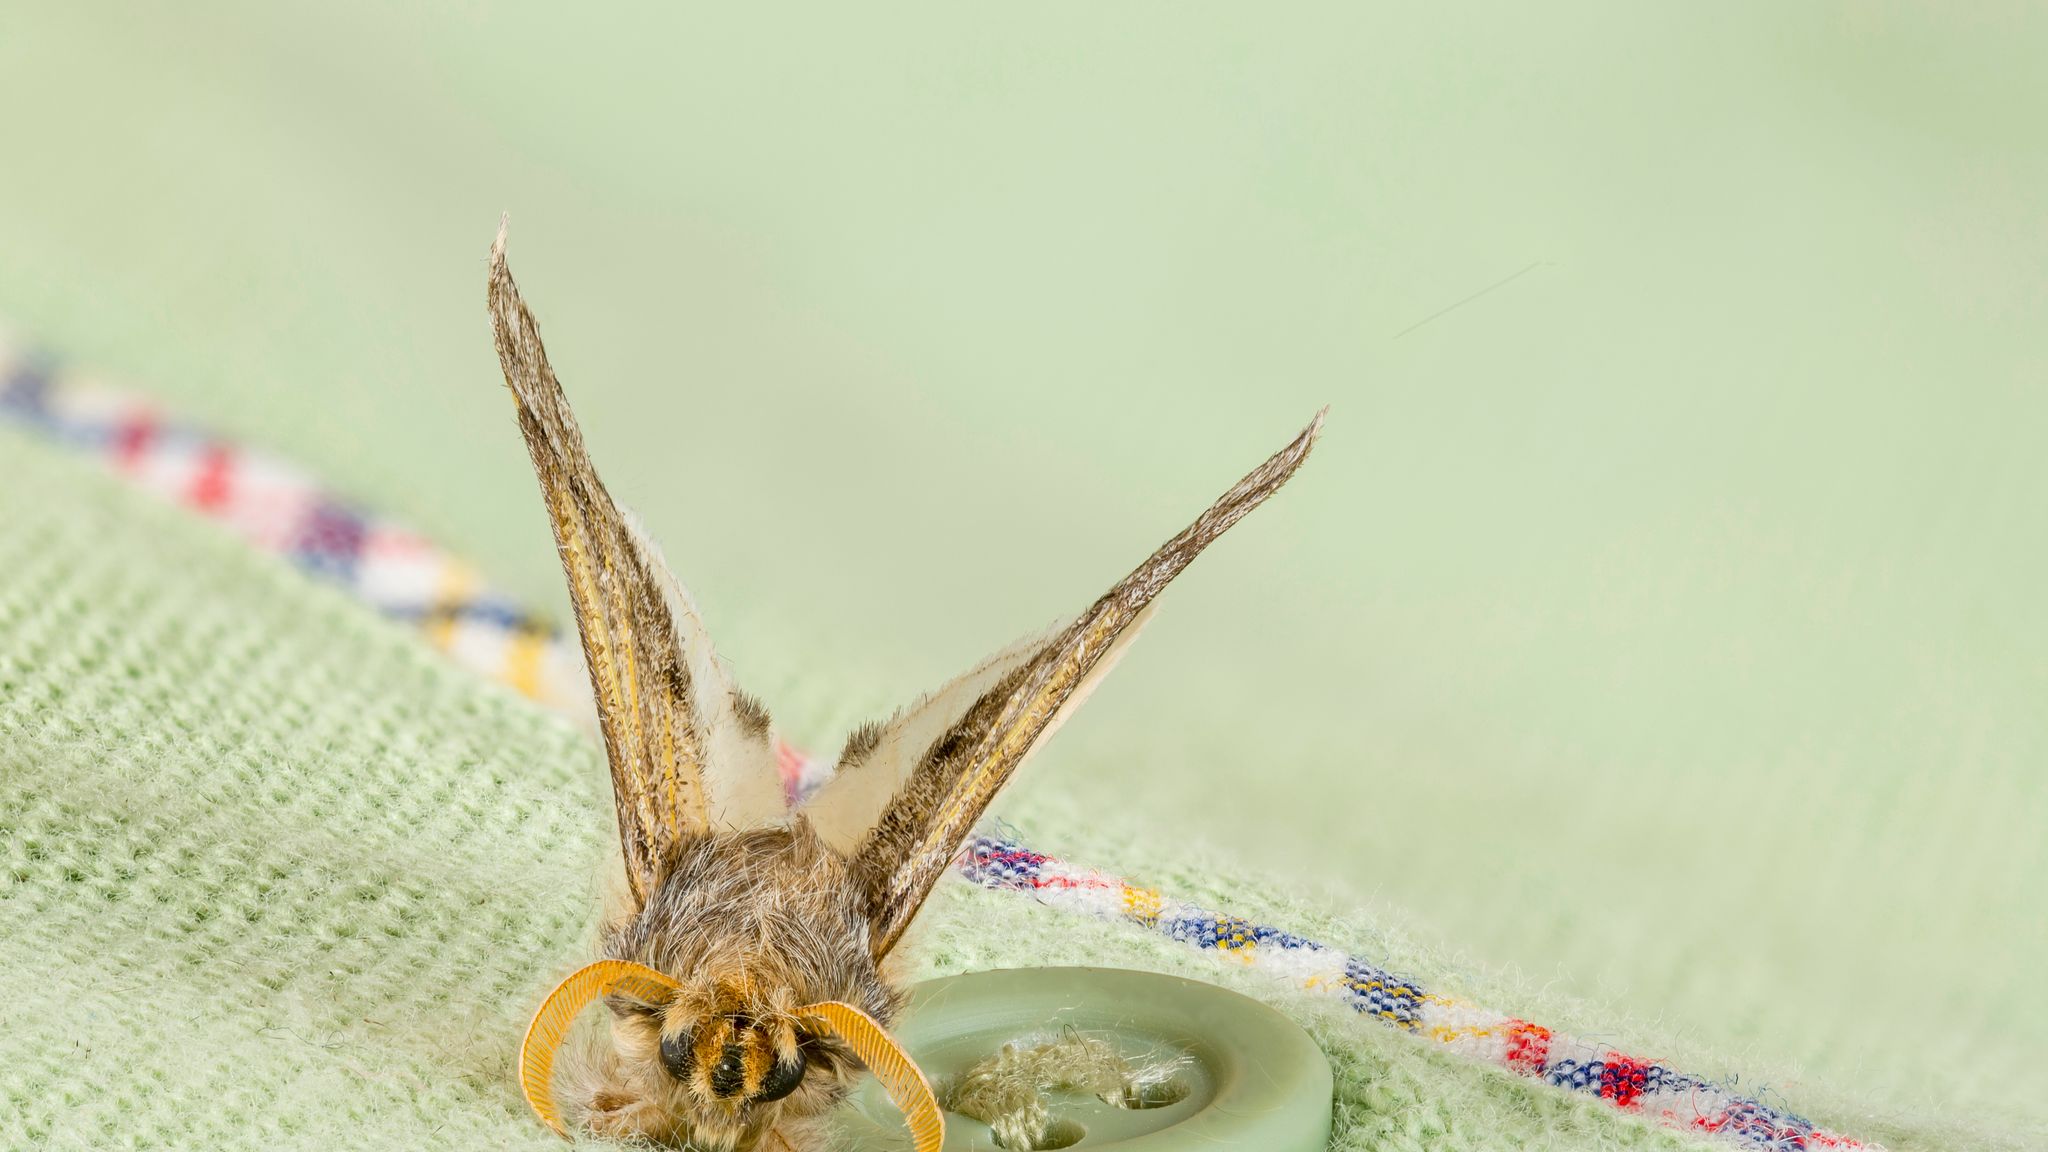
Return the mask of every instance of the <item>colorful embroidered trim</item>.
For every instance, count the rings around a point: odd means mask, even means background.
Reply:
[[[414,623],[436,649],[552,708],[595,722],[580,651],[550,623],[488,587],[475,568],[394,522],[368,513],[322,488],[308,472],[274,456],[247,449],[164,417],[155,406],[138,397],[70,377],[60,386],[47,358],[16,355],[0,333],[0,417],[95,456],[139,488],[205,515],[262,551],[281,556],[314,578],[339,587],[387,616]]]
[[[164,419],[155,407],[133,396],[57,374],[50,360],[16,354],[0,337],[0,417],[97,456],[136,485],[218,521],[261,550],[282,556],[314,578],[340,586],[382,613],[418,624],[435,648],[553,708],[595,724],[579,650],[551,625],[486,587],[476,570],[413,533],[334,496],[298,467]],[[1029,850],[1008,837],[983,835],[972,841],[958,865],[963,875],[986,888],[1025,893],[1053,907],[1130,924],[1273,975],[1319,995],[1337,997],[1364,1015],[1463,1055],[1685,1130],[1772,1152],[1878,1147],[1817,1127],[1806,1119],[1695,1076],[1426,989],[1350,954],[1272,927],[1182,903],[1151,889]],[[779,755],[786,795],[793,804],[829,778],[832,766],[784,745]]]
[[[1184,903],[1111,875],[1076,866],[1030,850],[1005,837],[983,835],[971,841],[959,865],[964,875],[985,887],[1029,893],[1050,906],[1136,926],[1278,976],[1318,994],[1339,999],[1358,1012],[1471,1059],[1599,1099],[1675,1127],[1727,1138],[1755,1148],[1776,1150],[1857,1149],[1873,1147],[1819,1128],[1804,1118],[1736,1094],[1711,1081],[1425,989],[1366,960],[1290,933]]]

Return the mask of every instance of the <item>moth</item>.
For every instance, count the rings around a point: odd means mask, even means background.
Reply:
[[[815,1147],[818,1120],[845,1098],[863,1072],[873,1072],[903,1109],[920,1149],[937,1149],[942,1122],[927,1083],[885,1032],[903,1002],[883,965],[980,817],[1012,775],[1087,696],[1145,624],[1161,591],[1210,543],[1281,487],[1310,454],[1323,414],[1081,613],[1011,645],[888,719],[854,730],[828,783],[793,811],[785,801],[769,712],[734,685],[714,653],[699,613],[653,543],[601,483],[533,320],[506,263],[503,226],[491,251],[487,297],[498,356],[553,528],[589,672],[610,771],[625,880],[624,908],[601,932],[599,959],[560,984],[538,1012],[521,1052],[521,1082],[539,1117],[552,1126],[724,1152]],[[557,1077],[553,1064],[570,1019],[600,997],[609,1013],[609,1030]],[[1001,564],[1007,543],[994,523],[964,529],[982,563]]]

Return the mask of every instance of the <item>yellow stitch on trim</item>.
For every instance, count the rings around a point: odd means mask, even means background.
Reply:
[[[1155,890],[1136,887],[1126,884],[1123,888],[1122,897],[1125,914],[1147,927],[1156,926],[1163,901],[1161,895]]]
[[[1464,1037],[1485,1038],[1497,1035],[1497,1031],[1489,1027],[1467,1026],[1462,1027],[1452,1026],[1436,1026],[1426,1030],[1426,1034],[1437,1041],[1448,1043]]]
[[[471,598],[479,582],[478,573],[460,561],[449,561],[442,566],[426,616],[428,638],[433,646],[443,651],[453,648],[457,618],[456,611]]]
[[[504,679],[517,691],[530,699],[541,699],[545,693],[541,679],[541,666],[548,638],[545,633],[533,628],[523,628],[514,635],[509,646],[504,667]]]

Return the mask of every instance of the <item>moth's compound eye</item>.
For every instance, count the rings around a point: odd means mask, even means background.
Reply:
[[[790,1062],[778,1061],[767,1074],[753,1100],[762,1103],[779,1100],[789,1095],[802,1083],[807,1067],[807,1060],[804,1051],[799,1047]]]
[[[687,1032],[662,1034],[660,1041],[660,1055],[664,1067],[670,1075],[679,1081],[687,1082],[693,1072],[695,1064],[693,1037]]]

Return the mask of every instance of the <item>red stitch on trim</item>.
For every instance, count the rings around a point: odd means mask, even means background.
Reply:
[[[1517,1018],[1509,1020],[1505,1061],[1508,1067],[1525,1075],[1540,1075],[1546,1066],[1552,1034],[1549,1029]]]
[[[216,510],[226,503],[229,490],[229,482],[233,466],[233,454],[226,446],[216,443],[208,445],[203,454],[188,497],[189,502],[195,507],[209,511]]]
[[[1075,890],[1080,889],[1102,889],[1112,887],[1121,887],[1121,881],[1115,881],[1098,873],[1077,877],[1072,877],[1057,875],[1046,875],[1039,879],[1038,886],[1044,888]]]
[[[364,541],[364,553],[380,556],[413,556],[431,552],[431,546],[425,539],[411,532],[392,528],[388,525],[371,523]],[[777,756],[796,755],[801,762],[802,756],[784,744],[778,748]]]
[[[153,414],[143,409],[120,423],[116,431],[115,450],[118,463],[121,467],[131,470],[140,464],[143,455],[155,435],[157,424]]]
[[[1646,1086],[1648,1069],[1652,1063],[1619,1053],[1609,1052],[1604,1059],[1601,1079],[1600,1096],[1613,1102],[1616,1107],[1625,1108],[1634,1106]]]

